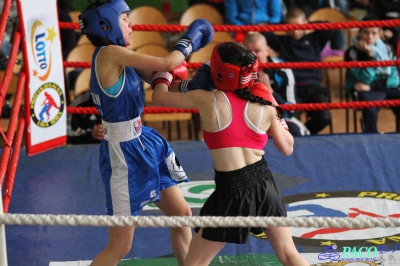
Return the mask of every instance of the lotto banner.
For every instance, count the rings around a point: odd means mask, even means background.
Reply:
[[[21,31],[23,38],[22,45],[25,61],[25,68],[28,79],[25,97],[25,114],[27,118],[26,146],[27,154],[32,155],[66,144],[66,115],[63,60],[61,50],[60,32],[58,23],[57,0],[43,0],[39,1],[25,0],[18,0],[18,7]]]

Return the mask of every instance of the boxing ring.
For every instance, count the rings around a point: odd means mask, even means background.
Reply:
[[[360,265],[400,265],[400,168],[397,160],[399,152],[400,134],[342,134],[296,137],[294,151],[291,156],[284,156],[276,150],[271,139],[266,148],[266,158],[284,197],[289,217],[282,222],[287,225],[291,218],[291,231],[297,248],[311,265],[350,265],[358,259]],[[7,135],[3,134],[6,143],[1,150],[2,154],[0,165],[0,185],[4,186],[2,195],[4,214],[0,214],[0,229],[5,230],[5,241],[0,243],[9,265],[48,265],[55,266],[88,265],[94,257],[107,243],[107,227],[111,221],[101,218],[105,212],[104,186],[101,180],[98,165],[98,145],[63,146],[29,157],[21,146],[26,118],[20,115],[21,98],[25,84],[25,73],[21,71]],[[196,220],[200,208],[214,188],[212,162],[204,141],[170,142],[191,181],[179,187],[193,210],[193,220],[175,221],[174,226],[204,222],[210,227],[222,221],[210,219]],[[124,221],[138,225],[131,251],[119,265],[176,265],[169,240],[169,223],[163,221],[163,214],[150,204],[140,214],[139,221]],[[250,237],[248,243],[241,245],[227,244],[210,265],[280,265],[268,241],[262,235]],[[218,31],[279,30],[359,27],[374,25],[400,25],[400,20],[367,22],[319,23],[311,25],[247,26],[213,26]],[[310,110],[391,106],[399,106],[399,100],[389,101],[291,105],[283,106],[284,110]],[[324,68],[382,66],[400,65],[400,61],[373,62],[285,63],[264,64],[264,67],[320,67]],[[185,26],[135,25],[136,30],[153,30],[177,32],[184,30]],[[194,112],[194,110],[179,110],[172,108],[146,108],[144,112]],[[20,41],[18,30],[14,36],[10,62],[14,62]],[[2,81],[0,99],[3,106],[8,79],[5,75]],[[90,67],[88,62],[64,63],[64,67]],[[281,220],[253,220],[267,225],[282,225]],[[94,109],[66,108],[69,113],[94,112]],[[0,25],[4,23],[5,12],[11,1],[6,0]],[[60,27],[79,28],[74,23],[60,23]],[[329,219],[343,219],[347,222],[338,225]],[[222,220],[236,224],[240,219]],[[296,218],[312,218],[304,223]],[[201,64],[191,63],[189,67],[196,68]],[[334,262],[338,255],[344,260]],[[4,32],[1,25],[0,37]],[[0,263],[5,262],[2,256]]]
[[[282,190],[290,217],[375,217],[396,218],[400,217],[400,171],[397,160],[400,134],[348,134],[342,135],[299,137],[295,139],[295,147],[293,155],[286,157],[280,154],[270,142],[266,147],[266,156],[279,188]],[[104,191],[98,168],[98,145],[65,146],[30,157],[21,152],[12,199],[9,209],[9,214],[98,215],[104,215]],[[53,265],[86,265],[77,262],[91,259],[107,244],[107,229],[103,226],[95,226],[7,225],[6,230],[9,265],[47,265],[51,262],[69,262],[69,264],[50,264]],[[318,256],[328,244],[335,244],[341,249],[345,247],[384,246],[386,250],[397,250],[393,254],[400,264],[400,228],[387,228],[353,229],[342,232],[327,229],[323,232],[317,232],[317,228],[303,228],[291,227],[292,233],[298,249],[307,258],[310,264],[319,262]],[[205,145],[202,141],[170,142],[192,182],[180,188],[192,208],[194,217],[198,214],[199,208],[213,188],[212,180],[213,172],[212,163]],[[141,258],[131,265],[175,265],[169,241],[169,229],[162,227],[141,227],[136,230],[132,249],[127,258]],[[279,264],[255,264],[256,261],[277,261],[267,240],[250,237],[248,243],[243,245],[228,244],[220,253],[218,260],[234,262],[245,260],[255,263],[242,265],[281,265]],[[154,216],[163,215],[158,210],[150,207],[141,212],[141,216]],[[71,172],[71,164],[75,168]]]

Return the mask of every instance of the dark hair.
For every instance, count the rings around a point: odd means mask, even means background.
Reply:
[[[234,42],[225,42],[227,43],[223,43],[218,46],[218,53],[220,57],[223,62],[239,66],[239,67],[243,67],[251,65],[252,66],[255,62],[257,58],[257,57],[241,44]]]
[[[245,88],[243,89],[239,89],[234,91],[236,95],[237,95],[241,98],[249,101],[253,103],[258,103],[262,105],[265,105],[270,106],[276,108],[277,112],[276,115],[278,119],[279,119],[283,118],[284,114],[284,112],[282,108],[273,104],[272,102],[264,100],[264,99],[258,96],[253,95],[250,91],[249,88]]]
[[[248,87],[247,87],[243,89],[238,89],[234,91],[238,96],[251,102],[255,103],[259,103],[263,105],[271,105],[271,102],[267,101],[262,98],[258,96],[253,95],[250,91]]]
[[[286,23],[289,19],[294,19],[298,18],[302,16],[304,16],[304,18],[306,18],[306,14],[303,9],[302,9],[298,7],[292,7],[288,9],[286,15],[285,14],[285,19]]]
[[[107,39],[96,36],[90,35],[86,35],[89,41],[90,41],[92,45],[97,47],[98,46],[106,46],[112,43]]]
[[[367,13],[367,15],[363,17],[362,21],[368,21],[379,20],[379,18],[374,14],[369,13],[368,15]]]
[[[97,0],[91,1],[93,0],[88,0],[89,4],[89,6],[84,10],[88,10],[96,8],[101,6],[105,4],[110,2],[110,0]]]

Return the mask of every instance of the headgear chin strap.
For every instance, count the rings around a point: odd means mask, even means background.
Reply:
[[[110,2],[95,8],[82,11],[79,18],[80,26],[82,33],[86,35],[91,35],[110,40],[112,44],[123,46],[126,46],[121,28],[119,22],[121,13],[129,13],[130,9],[124,0],[111,0]]]
[[[258,60],[256,56],[249,51],[245,58],[248,62],[248,65],[242,67],[229,63],[223,62],[218,51],[219,46],[224,43],[216,45],[213,50],[210,60],[210,64],[212,76],[214,82],[217,89],[226,91],[231,90],[242,89],[251,86],[257,78]]]

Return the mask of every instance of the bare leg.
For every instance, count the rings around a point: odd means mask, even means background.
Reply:
[[[224,242],[209,241],[201,237],[202,229],[198,233],[193,235],[192,240],[190,244],[189,251],[186,257],[184,265],[187,266],[205,266],[209,265],[212,260],[220,250],[224,247],[226,243]]]
[[[185,200],[178,187],[176,185],[161,191],[161,201],[156,203],[155,203],[160,210],[168,216],[191,216],[192,214],[191,210],[189,206]],[[171,244],[178,263],[178,265],[183,265],[184,260],[188,251],[191,238],[191,227],[182,227],[180,228],[171,228],[170,231]]]
[[[120,260],[127,255],[131,248],[133,239],[134,232],[135,228],[133,227],[109,227],[109,238],[107,247],[98,254],[92,262],[90,266],[112,266],[117,265]]]
[[[286,266],[310,266],[307,262],[301,255],[297,250],[294,244],[289,227],[271,227],[267,228],[265,232],[269,241],[275,252],[275,253],[282,264]]]

